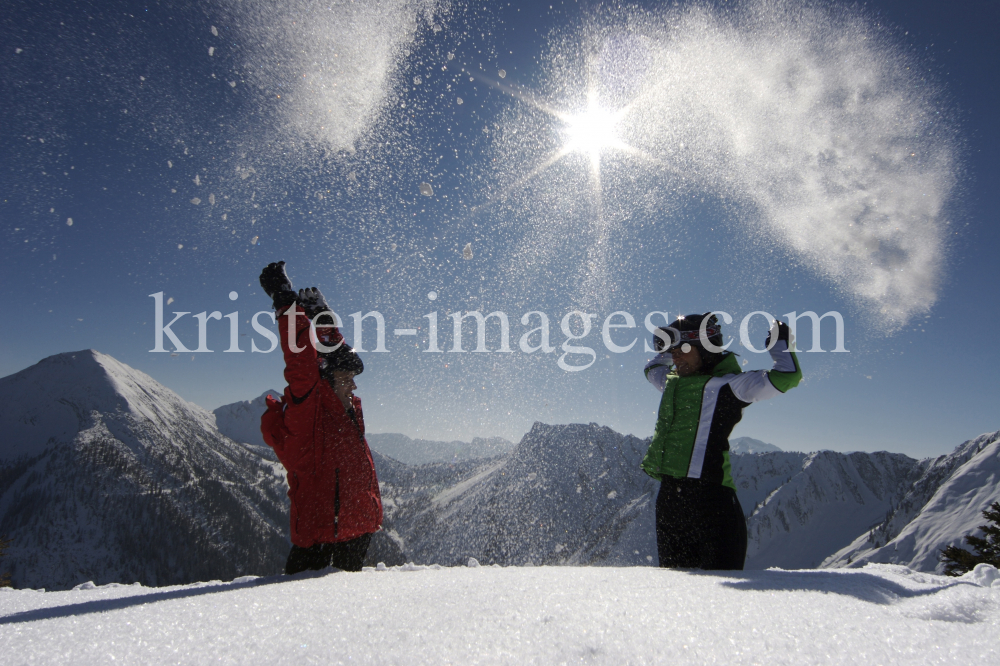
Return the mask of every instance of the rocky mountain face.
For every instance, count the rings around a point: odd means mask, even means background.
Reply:
[[[1000,501],[1000,432],[993,432],[965,442],[949,455],[921,461],[915,475],[916,479],[898,504],[886,515],[885,519],[855,539],[851,544],[828,557],[821,565],[829,567],[860,567],[870,562],[904,564],[918,570],[944,572],[938,557],[939,551],[950,545],[965,547],[963,537],[973,533],[986,522],[982,514],[994,501]]]
[[[396,460],[411,465],[419,465],[437,462],[454,462],[502,456],[508,453],[514,448],[514,444],[500,437],[482,438],[473,438],[471,443],[458,440],[448,442],[422,439],[413,439],[405,435],[396,433],[367,433],[366,438],[371,449]]]
[[[738,456],[733,471],[739,487],[747,483],[755,488],[755,495],[749,498],[743,509],[749,514],[747,568],[760,569],[774,566],[788,569],[817,567],[828,556],[852,541],[857,535],[883,519],[904,497],[921,463],[904,455],[882,452],[845,454],[827,451],[808,454],[773,453],[754,456]]]
[[[657,484],[637,468],[649,441],[623,435],[596,424],[553,426],[536,423],[511,453],[506,457],[449,465],[440,464],[412,467],[399,465],[379,470],[388,525],[409,559],[418,562],[465,563],[471,556],[482,562],[509,565],[586,564],[648,565],[656,561],[652,505]]]
[[[167,585],[281,571],[287,552],[287,498],[280,467],[217,432],[210,413],[184,400],[144,374],[93,350],[55,355],[0,381],[0,434],[0,533],[12,540],[3,565],[11,573],[14,586],[65,589],[87,581],[98,583],[138,581],[145,585]]]

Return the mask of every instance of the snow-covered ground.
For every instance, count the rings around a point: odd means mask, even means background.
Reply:
[[[250,664],[552,664],[573,663],[596,664],[1000,664],[1000,575],[987,564],[959,579],[914,572],[896,565],[872,565],[860,570],[713,572],[663,570],[647,567],[422,567],[407,565],[353,574],[338,572],[257,578],[160,588],[114,585],[60,592],[0,589],[0,653],[3,663]]]

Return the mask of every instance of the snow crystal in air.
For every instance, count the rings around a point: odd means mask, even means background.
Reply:
[[[462,255],[465,260],[470,260],[473,258],[473,254],[472,245],[470,241],[463,249]]]
[[[336,3],[336,11],[330,11],[328,5],[310,0],[291,0],[279,3],[255,3],[233,27],[241,31],[244,42],[268,44],[268,48],[249,52],[245,69],[263,89],[276,89],[282,84],[289,94],[282,93],[282,101],[287,101],[279,112],[285,115],[284,127],[289,131],[334,150],[352,150],[361,136],[379,116],[378,112],[388,100],[394,72],[422,28],[432,23],[437,3],[422,1],[366,2]]]
[[[69,226],[73,226],[73,219],[70,217],[68,217],[66,221],[66,225]]]
[[[453,52],[449,52],[447,55],[447,60],[451,61],[452,60],[454,59],[455,55]]]
[[[230,87],[235,88],[236,86],[236,82],[234,81],[229,81],[229,83]]]
[[[256,245],[259,238],[259,236],[253,236],[250,242],[251,242],[252,245]]]
[[[197,197],[195,197],[190,200],[190,204],[191,203],[195,205],[199,205],[201,203],[201,199]]]
[[[500,69],[498,72],[498,76],[502,79],[506,77],[506,72],[504,69]]]
[[[196,175],[193,181],[197,186],[200,186],[201,184],[200,179],[200,175]]]
[[[223,213],[221,219],[224,221],[228,220],[227,219],[227,213]]]
[[[212,25],[210,28],[212,34],[217,37],[218,35],[218,31],[216,27],[217,26]]]
[[[607,494],[607,498],[610,499],[614,499],[617,497],[617,493],[614,489]]]
[[[458,105],[460,105],[464,103],[464,102],[463,98],[459,97],[458,97],[456,101]]]
[[[215,204],[215,197],[214,193],[210,193],[208,198],[210,206]]]
[[[19,48],[16,48],[15,51],[16,54],[19,54],[23,52],[23,49]]]
[[[172,168],[173,166],[172,161],[170,160],[167,161],[168,167],[168,168]]]
[[[424,182],[419,184],[419,188],[420,194],[426,196],[433,196],[433,188],[431,184]]]
[[[215,46],[208,48],[208,54],[210,57],[214,55]]]
[[[177,249],[183,249],[183,244],[178,244]]]
[[[415,76],[413,80],[414,84],[419,86],[422,82],[422,78],[419,76]]]

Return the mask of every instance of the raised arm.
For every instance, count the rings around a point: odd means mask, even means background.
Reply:
[[[317,314],[328,311],[328,307],[320,291],[315,288],[301,290],[296,294],[284,270],[284,262],[269,264],[261,273],[260,282],[265,291],[273,300],[279,332],[279,337],[285,361],[284,375],[289,387],[293,403],[303,400],[313,389],[320,378],[316,348],[312,342],[310,333],[311,321]],[[344,343],[338,328],[330,326],[318,328],[318,338],[327,347],[334,347]]]
[[[790,349],[790,329],[785,323],[778,321],[776,325],[778,338],[769,351],[773,364],[772,369],[767,371],[753,371],[740,374],[730,381],[729,385],[737,399],[750,403],[772,398],[782,394],[797,386],[801,380],[802,374],[795,352]],[[768,335],[765,346],[770,345],[773,329]]]

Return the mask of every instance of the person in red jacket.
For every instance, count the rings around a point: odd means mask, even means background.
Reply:
[[[287,474],[289,487],[291,549],[284,573],[290,574],[332,566],[346,571],[360,571],[372,534],[381,528],[383,514],[379,486],[371,453],[367,444],[360,398],[352,394],[357,387],[353,378],[364,370],[359,355],[347,346],[337,327],[323,325],[323,312],[332,321],[332,314],[318,288],[294,291],[284,269],[284,262],[270,263],[261,273],[260,284],[273,300],[285,364],[284,376],[288,385],[280,402],[269,396],[261,424],[264,441],[274,449]]]

